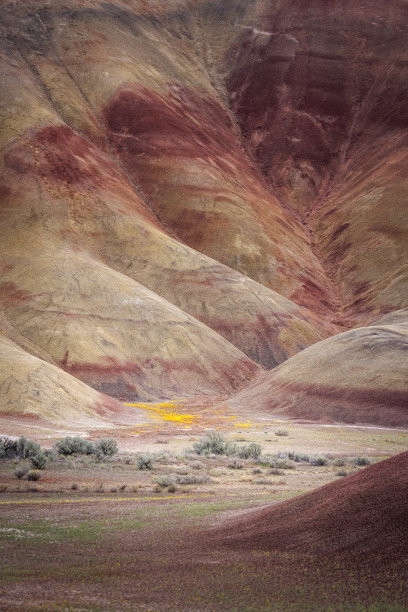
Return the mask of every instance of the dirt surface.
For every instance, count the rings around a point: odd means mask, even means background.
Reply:
[[[408,553],[408,534],[406,529],[408,517],[408,451],[368,468],[363,471],[295,499],[261,511],[247,514],[243,519],[230,522],[228,526],[215,533],[214,537],[224,545],[239,549],[277,550],[330,557],[340,554],[344,556],[380,555],[389,561],[400,558]]]
[[[26,610],[163,611],[250,611],[309,612],[346,611],[403,612],[406,569],[403,553],[406,542],[394,517],[404,517],[406,452],[383,464],[380,459],[408,449],[407,432],[372,428],[347,428],[312,424],[264,422],[260,413],[259,420],[226,432],[226,438],[240,446],[255,442],[262,444],[261,460],[194,454],[191,446],[202,438],[191,431],[175,435],[173,422],[156,423],[158,429],[119,439],[120,455],[100,462],[85,456],[50,459],[39,482],[15,479],[14,469],[23,462],[10,460],[0,462],[0,539],[2,551],[0,573],[0,609],[5,611]],[[224,535],[258,527],[257,516],[277,545],[266,548],[264,537],[252,533],[246,545],[231,546]],[[153,470],[137,470],[137,457],[144,453],[153,457]],[[352,527],[361,530],[360,547],[350,553]],[[175,483],[175,492],[157,484],[170,477]],[[376,464],[367,469],[355,463],[358,456]],[[286,457],[278,469],[269,467],[279,454]],[[390,487],[377,494],[384,475]],[[320,456],[326,463],[314,466],[310,458]],[[382,542],[384,551],[368,546],[370,536],[371,543]],[[303,456],[296,461],[288,459],[288,451]],[[323,529],[321,516],[325,511],[330,519]],[[369,517],[379,519],[372,529]],[[395,496],[395,506],[388,503]]]

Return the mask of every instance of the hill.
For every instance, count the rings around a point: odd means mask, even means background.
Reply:
[[[408,422],[408,310],[404,310],[389,315],[370,326],[350,330],[315,344],[289,359],[235,396],[230,402],[233,407],[250,406],[295,418],[406,427]]]
[[[337,0],[332,11],[320,0],[265,3],[261,0],[145,1],[49,0],[4,1],[0,37],[0,313],[3,334],[22,349],[116,400],[154,400],[203,396],[207,399],[231,396],[254,381],[264,369],[272,369],[299,354],[299,375],[275,371],[296,399],[302,393],[302,406],[306,406],[305,386],[322,407],[328,396],[333,418],[395,424],[405,423],[401,406],[405,401],[403,335],[366,327],[380,317],[407,306],[408,225],[406,216],[408,135],[407,127],[408,7],[402,0],[356,2]],[[378,347],[381,336],[381,356],[375,355],[375,370],[362,366],[363,386],[354,381],[348,360],[357,365],[356,343]],[[328,361],[334,353],[341,377],[349,376],[347,398]],[[315,343],[322,355],[301,352]],[[325,339],[341,332],[348,334],[324,345]],[[390,420],[380,417],[385,406],[390,406]],[[282,406],[288,403],[284,391],[278,391]],[[312,418],[327,417],[318,408]],[[318,382],[324,368],[328,379]],[[379,411],[368,418],[364,411]]]
[[[364,563],[373,564],[375,559],[380,563],[379,568],[382,572],[388,563],[405,557],[408,545],[406,526],[406,508],[408,484],[408,451],[364,469],[352,475],[291,500],[259,510],[248,512],[228,524],[211,532],[209,536],[212,544],[243,550],[277,550],[289,553],[293,552],[329,558],[337,556],[362,559]]]

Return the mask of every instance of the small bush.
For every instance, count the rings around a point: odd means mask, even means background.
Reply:
[[[327,464],[327,459],[324,457],[316,457],[311,460],[311,464],[314,466],[323,466]]]
[[[282,459],[278,459],[270,462],[270,467],[280,469],[286,470],[289,469],[296,469],[296,465],[294,461]]]
[[[126,491],[124,490],[128,487],[126,486],[128,485],[124,484],[120,486],[119,489],[121,492]]]
[[[44,453],[41,452],[31,457],[31,462],[33,467],[37,469],[44,470],[46,466],[47,459]]]
[[[242,462],[238,461],[235,458],[235,460],[229,463],[227,467],[231,469],[243,469],[244,465]]]
[[[176,488],[175,484],[170,484],[172,485],[168,486],[168,492],[173,493],[177,490],[177,486]]]
[[[66,456],[78,454],[82,454],[89,455],[93,454],[95,451],[93,444],[89,441],[83,439],[79,437],[72,437],[68,436],[56,442],[54,446],[58,454]]]
[[[193,448],[194,452],[199,455],[208,454],[223,455],[227,455],[235,454],[236,448],[237,446],[226,440],[222,434],[218,432],[209,432],[205,437],[193,444]]]
[[[79,489],[79,485],[76,483],[72,483],[71,488],[71,490],[77,490]]]
[[[311,457],[308,455],[300,453],[296,453],[292,451],[288,453],[288,458],[298,463],[303,462],[308,463],[311,461]]]
[[[38,471],[34,470],[30,470],[27,474],[27,480],[32,481],[38,481],[41,477],[41,473]]]
[[[283,471],[275,468],[272,468],[269,472],[269,474],[274,475],[282,475],[283,473]]]
[[[183,485],[202,484],[208,482],[210,479],[208,475],[205,474],[201,475],[191,474],[189,475],[175,475],[175,482],[178,484]]]
[[[147,455],[142,455],[138,457],[137,464],[137,469],[140,470],[149,470],[153,469],[153,461],[151,457]]]
[[[155,478],[154,482],[161,487],[169,487],[175,483],[175,476],[173,475],[165,475]]]
[[[106,457],[100,449],[98,449],[94,454],[94,458],[97,463],[102,463],[105,458],[106,460]]]
[[[195,461],[191,463],[191,465],[192,469],[199,470],[200,470],[205,468],[205,464],[203,462],[199,461]]]
[[[25,458],[31,458],[41,453],[41,449],[39,445],[35,442],[33,440],[27,439],[24,437],[20,437],[17,441],[17,453],[18,457]]]
[[[348,472],[344,470],[341,470],[337,472],[336,475],[340,477],[344,477],[348,475]]]
[[[249,445],[243,446],[238,448],[237,451],[238,456],[242,459],[245,459],[252,458],[256,459],[260,457],[262,450],[261,445],[256,443],[250,443]]]
[[[21,437],[16,440],[6,437],[2,437],[0,440],[0,459],[11,459],[15,458],[28,459],[41,452],[40,446],[32,440]]]
[[[339,458],[337,458],[333,463],[333,465],[337,467],[341,467],[345,466],[346,462],[345,459]]]
[[[357,466],[367,466],[371,464],[371,460],[365,457],[358,457],[354,459],[353,463]]]
[[[263,473],[261,469],[259,468],[254,468],[252,471],[252,472],[255,476],[257,474],[261,474]]]
[[[275,433],[276,436],[289,436],[289,432],[285,430],[277,430]]]
[[[16,468],[15,472],[15,476],[20,480],[27,474],[29,470],[28,466],[23,465]]]
[[[0,459],[7,459],[14,458],[18,457],[17,448],[17,440],[13,440],[7,437],[2,437],[0,440]]]
[[[94,453],[100,453],[105,456],[110,457],[118,453],[118,446],[116,440],[113,438],[101,438],[95,443],[94,448]]]

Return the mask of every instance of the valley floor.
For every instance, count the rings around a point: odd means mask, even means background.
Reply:
[[[231,550],[213,543],[211,535],[215,527],[225,524],[248,509],[275,503],[302,494],[364,468],[358,463],[375,462],[408,449],[408,433],[400,430],[305,424],[290,422],[263,421],[260,415],[251,422],[242,420],[236,428],[229,425],[226,437],[240,445],[252,442],[261,443],[263,455],[259,460],[194,454],[191,447],[200,437],[192,431],[174,431],[172,422],[161,421],[136,436],[129,431],[116,431],[121,451],[118,456],[99,462],[88,456],[57,458],[49,462],[39,482],[18,481],[14,474],[18,460],[0,461],[0,537],[2,550],[0,573],[0,610],[106,610],[261,611],[405,611],[407,566],[403,559],[387,565],[387,560],[327,554],[321,557],[275,550]],[[152,470],[137,470],[137,459],[140,452],[153,458]]]

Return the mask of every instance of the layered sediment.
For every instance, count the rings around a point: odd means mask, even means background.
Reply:
[[[316,396],[320,407],[330,394],[339,417],[360,420],[364,408],[398,407],[407,392],[402,350],[389,330],[380,332],[354,330],[325,344],[328,337],[348,329],[368,325],[381,316],[407,306],[407,120],[407,4],[394,0],[385,5],[338,0],[330,11],[324,2],[243,2],[239,0],[191,2],[61,0],[4,2],[0,37],[1,119],[0,236],[0,309],[3,334],[22,349],[115,399],[142,400],[195,396],[228,397],[252,382],[264,368],[272,370],[290,358],[300,358],[298,375],[285,379],[286,391],[306,410]],[[378,333],[384,348],[374,360],[376,383],[356,387],[346,361],[357,364],[356,342],[378,346]],[[283,370],[275,370],[272,380],[280,380]],[[325,383],[319,382],[322,370],[327,370]],[[317,342],[315,352],[302,354]],[[335,352],[336,369],[329,364]],[[349,384],[349,393],[337,392]]]

